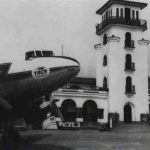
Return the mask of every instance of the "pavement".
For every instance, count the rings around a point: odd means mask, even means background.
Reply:
[[[88,130],[90,129],[84,130],[31,130],[20,132],[20,133],[24,140],[22,142],[17,150],[150,150],[150,126],[145,125],[141,127],[138,125],[132,125],[131,127],[127,125],[127,128],[119,126],[119,128],[123,130],[121,130],[117,129],[117,128],[111,131],[107,131],[103,132],[96,130]],[[131,130],[132,127],[135,130]],[[143,127],[145,126],[146,128]],[[137,131],[139,132],[134,132]]]

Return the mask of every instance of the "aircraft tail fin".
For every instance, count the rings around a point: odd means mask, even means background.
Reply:
[[[1,64],[0,65],[0,77],[3,77],[8,74],[9,69],[12,63],[3,63]]]

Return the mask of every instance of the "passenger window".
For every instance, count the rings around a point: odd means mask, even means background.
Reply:
[[[26,52],[25,56],[25,60],[30,60],[34,58],[35,58],[35,56],[34,51],[29,51],[31,52]]]
[[[41,51],[35,51],[36,53],[36,57],[42,57],[42,55]]]

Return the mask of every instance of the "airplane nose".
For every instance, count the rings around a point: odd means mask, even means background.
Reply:
[[[80,69],[80,64],[76,59],[69,57],[61,56],[62,59],[63,57],[64,61],[65,59],[67,63],[66,67],[68,68],[68,72],[73,73],[75,75],[77,75],[79,73]]]

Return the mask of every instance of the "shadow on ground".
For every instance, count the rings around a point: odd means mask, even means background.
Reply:
[[[8,144],[0,142],[0,150],[71,150],[71,148],[64,146],[55,145],[51,144],[33,144],[33,143],[41,140],[47,137],[48,137],[52,135],[32,135],[30,136],[26,136],[26,138],[22,138],[21,141],[14,141],[12,142],[11,140],[10,144]]]

